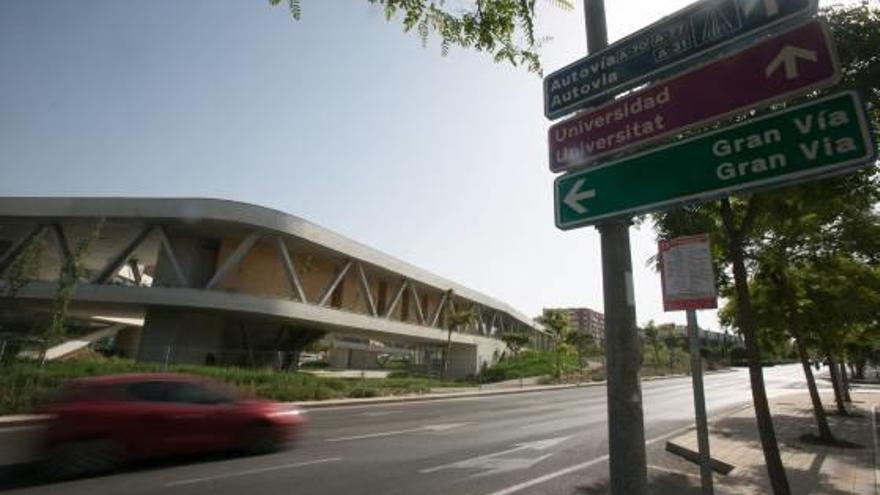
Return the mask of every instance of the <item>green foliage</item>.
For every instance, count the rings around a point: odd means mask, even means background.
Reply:
[[[864,0],[860,5],[850,6],[838,4],[821,9],[820,16],[825,19],[831,30],[837,46],[837,51],[843,74],[842,85],[847,88],[857,89],[872,102],[875,122],[880,113],[880,53],[877,49],[880,44],[880,5]]]
[[[99,237],[105,220],[101,218],[88,235],[78,240],[68,259],[62,259],[55,296],[52,306],[49,323],[43,332],[44,352],[50,344],[63,340],[65,333],[65,326],[67,321],[70,303],[72,301],[76,286],[85,275],[84,261],[92,245]]]
[[[40,266],[40,260],[45,249],[45,245],[44,240],[46,231],[43,228],[38,234],[33,236],[26,242],[18,256],[8,269],[5,275],[6,284],[4,296],[9,298],[13,298],[36,277]]]
[[[464,306],[456,308],[454,302],[455,294],[451,288],[446,292],[442,315],[444,316],[442,322],[447,330],[447,340],[443,354],[443,362],[442,366],[441,379],[446,379],[448,372],[449,362],[452,344],[452,334],[463,330],[478,319],[475,306]]]
[[[522,348],[529,344],[529,339],[528,335],[520,333],[509,333],[502,335],[501,339],[514,356],[518,354]]]
[[[554,372],[554,378],[560,378],[564,370],[564,365],[570,346],[568,341],[571,330],[569,315],[565,310],[557,309],[544,309],[542,314],[537,320],[549,333],[553,340],[554,352],[556,355],[556,366]]]
[[[650,346],[654,360],[655,366],[660,366],[662,362],[661,358],[661,354],[663,346],[660,336],[660,329],[655,324],[653,320],[650,320],[643,330],[646,343]]]
[[[494,382],[521,378],[556,375],[557,371],[557,356],[556,352],[525,350],[514,356],[509,356],[484,371],[482,376],[485,381]],[[566,356],[563,365],[563,371],[569,372],[579,370],[580,366],[575,356]]]
[[[284,373],[266,369],[249,369],[229,367],[180,365],[169,367],[168,371],[204,376],[233,386],[248,396],[284,401],[322,400],[351,397],[369,397],[393,395],[426,393],[435,387],[469,385],[465,383],[443,383],[425,378],[352,379],[317,377],[307,373]],[[135,363],[129,360],[117,359],[103,360],[77,360],[48,362],[41,368],[40,363],[31,361],[17,361],[4,368],[0,378],[0,414],[20,413],[29,411],[48,398],[66,379],[113,374],[162,372],[162,363]]]
[[[300,20],[302,13],[301,4],[301,0],[269,0],[270,5],[275,6],[279,5],[282,3],[287,3],[289,11],[292,17],[296,20]]]
[[[451,44],[491,54],[496,62],[508,62],[515,66],[525,65],[529,71],[541,73],[541,63],[537,52],[542,40],[537,39],[534,25],[536,0],[475,0],[471,9],[462,9],[459,2],[455,7],[447,6],[445,0],[367,0],[372,4],[382,6],[387,21],[394,20],[400,13],[404,31],[416,30],[423,47],[432,33],[438,35],[441,41],[441,54],[448,54]],[[286,3],[294,19],[301,19],[300,0],[268,0],[274,6]],[[571,11],[574,5],[568,0],[550,0],[554,7]]]

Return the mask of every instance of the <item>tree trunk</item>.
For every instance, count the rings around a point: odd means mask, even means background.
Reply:
[[[855,364],[855,370],[854,377],[860,380],[865,380],[865,375],[866,359],[863,357],[857,360]]]
[[[452,331],[449,329],[448,333],[446,345],[443,354],[443,360],[441,372],[441,380],[446,380],[448,373],[449,361],[450,357],[451,345],[451,341]]]
[[[830,374],[838,413],[843,416],[847,416],[848,412],[845,406],[842,391],[842,386],[839,375],[839,367],[836,359],[829,354],[828,357]]]
[[[744,338],[748,363],[752,394],[758,429],[771,486],[775,495],[790,495],[790,489],[780,454],[765,389],[757,331],[757,326],[751,304],[743,248],[732,221],[732,215],[724,215],[724,225],[730,240],[729,253],[733,265],[739,326]],[[721,205],[729,211],[729,203]]]
[[[841,370],[841,378],[843,397],[845,402],[852,402],[849,389],[850,388],[849,381],[848,373],[846,367],[846,363],[841,362],[840,366]]]
[[[562,360],[561,343],[557,339],[555,352],[556,354],[555,379],[561,379]]]
[[[794,330],[795,338],[795,343],[801,362],[807,382],[808,388],[812,403],[820,439],[831,442],[835,440],[828,424],[827,419],[815,381],[815,379],[805,346],[798,332]]]

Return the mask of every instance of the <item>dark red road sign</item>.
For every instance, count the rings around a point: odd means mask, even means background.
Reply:
[[[580,114],[551,126],[548,132],[550,169],[555,172],[581,168],[603,157],[616,154],[665,138],[730,115],[835,83],[840,75],[834,48],[827,29],[821,21],[813,20],[726,57],[716,60]]]

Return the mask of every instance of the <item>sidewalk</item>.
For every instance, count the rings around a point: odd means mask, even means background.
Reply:
[[[873,406],[880,403],[880,394],[853,389],[850,411],[859,416],[841,417],[829,415],[828,419],[833,433],[838,438],[858,445],[853,448],[833,447],[802,442],[801,435],[815,432],[815,422],[807,393],[789,395],[770,402],[773,420],[792,494],[866,495],[875,493],[875,439]],[[710,451],[713,458],[735,467],[727,476],[718,474],[714,476],[715,494],[755,495],[772,493],[757,432],[753,408],[749,406],[714,421],[710,418]],[[673,494],[698,493],[700,484],[698,466],[666,451],[662,444],[648,452],[649,475],[653,493]],[[692,430],[668,440],[674,444],[697,452],[696,432]],[[826,393],[821,400],[830,413],[833,409],[833,397]]]

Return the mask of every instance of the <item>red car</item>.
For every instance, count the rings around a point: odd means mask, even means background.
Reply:
[[[58,397],[40,411],[52,416],[45,441],[45,474],[56,479],[109,470],[126,460],[214,451],[239,450],[253,454],[275,451],[287,445],[294,437],[304,422],[302,412],[270,401],[242,400],[224,386],[204,378],[175,374],[134,374],[78,379],[66,383]]]

